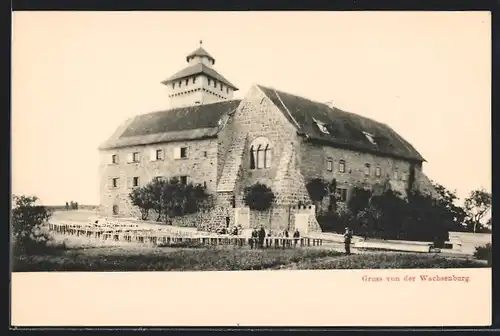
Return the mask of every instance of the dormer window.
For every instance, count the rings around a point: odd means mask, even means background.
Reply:
[[[370,133],[366,132],[363,131],[363,133],[368,140],[373,144],[376,145],[376,143],[374,139],[374,135]]]
[[[313,119],[317,126],[323,134],[324,133],[330,135],[330,134],[327,128],[326,129],[326,124],[322,122],[318,121],[318,120],[313,118]]]

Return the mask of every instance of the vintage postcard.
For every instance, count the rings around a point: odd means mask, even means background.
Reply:
[[[486,12],[33,12],[13,12],[12,65],[12,261],[11,326],[486,326],[491,324],[491,43],[491,16]]]

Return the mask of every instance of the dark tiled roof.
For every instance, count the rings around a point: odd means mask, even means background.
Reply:
[[[120,147],[147,144],[149,143],[198,139],[208,137],[216,136],[220,118],[225,114],[235,110],[239,106],[240,100],[227,101],[172,109],[164,111],[159,111],[137,116],[131,119],[104,144],[99,148],[106,149]]]
[[[190,58],[197,56],[203,56],[207,57],[211,59],[213,63],[215,63],[215,59],[204,49],[201,47],[200,47],[194,51],[187,56],[186,59],[188,62]]]
[[[198,63],[189,66],[178,72],[169,78],[162,82],[164,84],[168,84],[174,81],[195,75],[200,74],[204,74],[223,83],[232,88],[236,91],[239,89],[221,75],[215,70],[202,63]]]
[[[330,145],[395,157],[417,161],[426,161],[415,148],[387,125],[353,113],[343,111],[333,107],[301,97],[269,88],[263,87],[259,85],[259,87],[293,124],[298,123],[299,132],[314,141],[323,142]],[[314,120],[324,123],[329,134],[322,133]],[[374,145],[363,132],[366,132],[373,135]]]

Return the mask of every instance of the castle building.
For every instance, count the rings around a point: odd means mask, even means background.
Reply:
[[[216,206],[213,211],[179,223],[207,229],[222,222],[234,223],[249,227],[261,225],[292,229],[300,224],[296,216],[301,215],[301,229],[316,232],[319,228],[313,212],[297,205],[311,203],[306,188],[307,180],[320,177],[327,181],[336,180],[336,199],[341,203],[346,202],[354,186],[374,189],[386,185],[403,193],[412,188],[432,192],[431,183],[422,170],[424,159],[413,146],[387,125],[356,114],[343,111],[329,105],[260,85],[253,85],[241,100],[233,99],[233,93],[239,89],[214,69],[215,59],[201,46],[185,58],[189,65],[164,81],[171,104],[169,109],[136,116],[126,121],[100,147],[100,203],[103,214],[110,216],[138,217],[140,210],[131,205],[128,195],[135,188],[148,183],[156,178],[178,177],[183,183],[199,183],[205,185],[208,191],[215,196]],[[273,190],[276,196],[275,203],[270,211],[264,214],[247,210],[242,197],[244,188],[258,182],[265,184]],[[328,207],[327,198],[321,207]]]

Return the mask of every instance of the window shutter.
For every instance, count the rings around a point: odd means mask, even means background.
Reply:
[[[179,147],[175,147],[174,150],[174,159],[180,159],[181,148]]]
[[[132,188],[133,184],[133,178],[129,177],[127,177],[127,188]]]
[[[109,156],[109,162],[107,163],[112,164],[113,164],[113,156],[115,155],[112,154],[110,155]]]
[[[108,177],[108,188],[113,188],[113,179],[112,177]]]
[[[133,162],[133,153],[128,153],[127,156],[127,162],[129,163]]]
[[[120,155],[116,154],[116,164],[120,163],[119,162],[119,156]]]
[[[150,151],[150,161],[156,161],[156,150],[153,148],[151,148]]]

